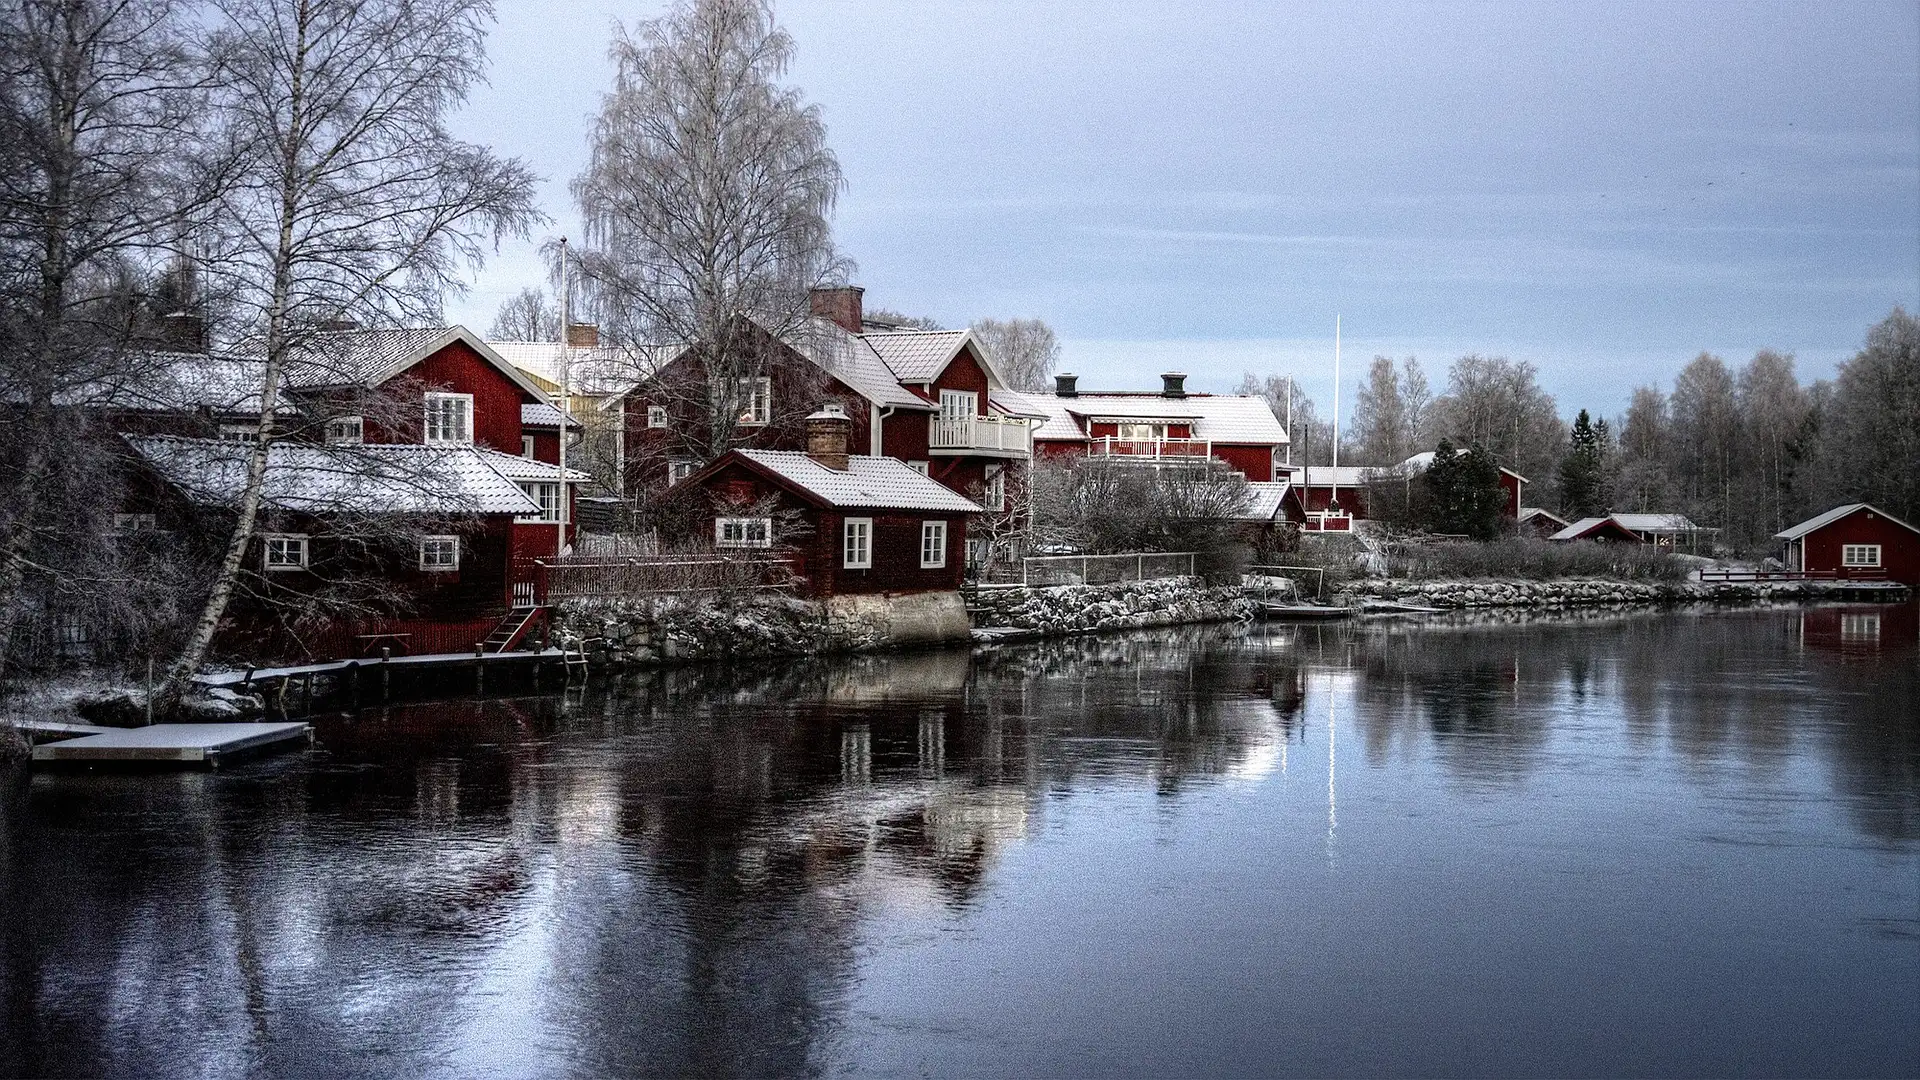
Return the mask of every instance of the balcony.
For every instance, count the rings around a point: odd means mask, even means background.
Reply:
[[[1028,421],[1022,418],[977,416],[954,420],[937,414],[930,417],[929,453],[940,456],[974,455],[1017,458],[1029,457],[1031,452],[1031,431]]]
[[[1126,439],[1115,437],[1103,437],[1090,440],[1089,456],[1149,462],[1200,463],[1211,456],[1211,441],[1183,439]]]

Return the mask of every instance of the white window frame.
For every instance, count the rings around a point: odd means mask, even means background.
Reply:
[[[923,476],[928,476],[930,465],[929,461],[912,460],[903,462],[908,467]]]
[[[920,565],[922,569],[944,568],[947,564],[948,522],[944,520],[923,520],[921,524]]]
[[[665,429],[668,425],[668,415],[666,407],[662,405],[648,405],[646,412],[646,427],[650,429]]]
[[[869,517],[851,517],[843,519],[842,538],[843,569],[868,569],[872,568],[873,542],[873,519]]]
[[[668,486],[670,487],[679,483],[698,470],[699,463],[691,460],[683,459],[673,459],[668,462]]]
[[[330,445],[356,445],[364,443],[364,420],[362,416],[336,416],[327,421],[324,433],[325,442]]]
[[[1006,506],[1005,491],[1005,467],[990,465],[985,467],[985,490],[983,498],[983,505],[988,511],[997,512],[1004,511]]]
[[[524,523],[538,523],[555,524],[560,521],[560,508],[562,500],[561,484],[556,481],[522,481],[517,483],[524,494],[542,508],[540,513],[531,515],[517,515],[515,520]]]
[[[418,549],[418,568],[424,572],[453,572],[459,570],[460,544],[458,535],[431,535],[420,537]]]
[[[771,378],[767,376],[739,379],[739,391],[744,397],[746,403],[736,423],[741,426],[763,426],[771,422]]]
[[[268,572],[296,571],[308,569],[310,554],[310,536],[306,534],[293,534],[271,533],[262,535],[262,570]],[[280,559],[275,558],[276,544],[282,555]],[[297,552],[297,563],[287,557]]]
[[[770,517],[717,517],[715,523],[715,547],[726,549],[762,549],[772,547],[772,522]]]
[[[1882,564],[1882,544],[1843,544],[1841,566],[1849,568],[1879,568]]]
[[[157,529],[156,515],[151,513],[114,513],[113,518],[113,532],[121,536],[145,531],[149,532]]]
[[[522,435],[522,457],[532,459],[536,458],[536,437],[532,435]]]
[[[258,427],[254,424],[220,424],[218,430],[218,440],[223,441],[245,442],[250,443],[256,441],[258,433]]]
[[[1116,438],[1121,441],[1160,442],[1165,441],[1168,437],[1169,424],[1162,422],[1127,421],[1116,423]]]
[[[428,392],[424,395],[423,442],[430,445],[472,445],[474,441],[473,432],[473,395],[461,393]],[[452,416],[436,416],[436,409],[444,410],[453,405]],[[453,431],[447,430],[449,420],[458,420]]]

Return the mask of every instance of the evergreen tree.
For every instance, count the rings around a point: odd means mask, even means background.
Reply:
[[[1606,512],[1603,437],[1606,433],[1604,420],[1597,429],[1584,409],[1579,412],[1571,431],[1568,450],[1560,463],[1561,509],[1572,518],[1599,516]]]
[[[1493,457],[1477,444],[1460,453],[1449,441],[1441,440],[1434,458],[1421,479],[1426,488],[1430,530],[1438,533],[1467,536],[1477,540],[1492,540],[1501,532],[1501,513],[1506,497],[1499,480],[1499,468]]]

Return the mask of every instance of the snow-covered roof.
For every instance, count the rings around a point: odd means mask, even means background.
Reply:
[[[1521,507],[1517,520],[1523,523],[1538,517],[1543,517],[1564,527],[1569,524],[1567,520],[1543,508],[1535,507]]]
[[[1292,486],[1286,481],[1269,482],[1251,482],[1247,485],[1251,496],[1249,502],[1237,516],[1242,520],[1270,521],[1279,514],[1286,495]]]
[[[1436,455],[1436,451],[1426,451],[1414,455],[1405,460],[1398,468],[1415,472],[1422,472],[1431,466],[1432,462]],[[1529,479],[1511,469],[1504,466],[1499,466],[1500,471],[1514,477],[1522,483],[1532,483]]]
[[[1364,487],[1376,473],[1375,468],[1363,466],[1315,466],[1309,467],[1294,465],[1281,467],[1290,477],[1294,484],[1305,487],[1322,487],[1335,486],[1351,488]]]
[[[1776,539],[1791,541],[1805,536],[1861,510],[1869,510],[1894,523],[1919,534],[1920,529],[1867,503],[1859,502],[1836,507],[1775,534]]]
[[[906,388],[864,336],[853,335],[828,319],[812,318],[783,340],[789,345],[868,400],[881,406],[934,412],[936,405]]]
[[[910,383],[929,383],[936,379],[970,338],[970,330],[949,331],[904,330],[885,332],[869,332],[861,335],[888,366],[899,381]]]
[[[1653,533],[1673,533],[1697,531],[1698,527],[1684,515],[1659,513],[1616,513],[1611,516],[1615,522],[1631,531]]]
[[[1069,398],[1028,394],[1026,399],[1046,409],[1048,418],[1034,434],[1037,441],[1085,441],[1088,437],[1085,425],[1096,419],[1145,420],[1191,423],[1194,439],[1224,444],[1285,445],[1289,436],[1264,399],[1256,396],[1196,394],[1177,399],[1157,394],[1133,394],[1082,394]]]
[[[573,348],[568,359],[568,385],[571,393],[591,397],[617,396],[627,392],[685,351],[685,345],[649,345],[630,348],[601,345]],[[562,345],[557,342],[490,341],[486,344],[516,368],[533,378],[547,394],[555,394],[559,390]]]
[[[1549,540],[1571,540],[1580,538],[1590,531],[1607,523],[1610,519],[1606,517],[1586,517],[1576,521],[1548,537]]]
[[[126,355],[118,374],[65,391],[58,397],[61,405],[144,411],[194,411],[204,407],[216,414],[258,414],[265,366],[262,358],[242,353],[204,353],[161,351],[143,351]],[[283,399],[277,407],[277,413],[293,413],[294,406]]]
[[[1041,396],[1008,389],[992,389],[989,394],[989,405],[1005,415],[1025,417],[1035,419],[1048,419],[1052,414]]]
[[[791,451],[737,450],[733,452],[835,507],[916,510],[965,513],[980,513],[984,508],[890,457],[850,456],[847,471],[832,470],[804,453]]]
[[[397,444],[331,445],[282,442],[270,446],[261,499],[266,506],[307,513],[535,514],[541,509],[512,481],[488,462],[489,453],[475,448]],[[240,497],[253,444],[248,442],[156,436],[126,436],[127,443],[161,477],[197,505],[233,506]]]
[[[521,408],[521,422],[523,427],[528,426],[556,428],[561,424],[561,411],[555,406],[542,403],[522,403]],[[578,420],[572,422],[574,426],[579,427]]]
[[[545,401],[548,395],[521,371],[464,326],[340,330],[315,333],[300,341],[288,352],[287,385],[294,388],[316,388],[355,385],[376,386],[399,375],[418,362],[456,342],[464,343],[536,401]]]
[[[557,467],[553,464],[518,455],[513,455],[483,447],[475,447],[477,451],[488,464],[510,480],[533,482],[555,482]],[[566,472],[566,480],[571,483],[586,483],[592,480],[591,474],[570,468]]]

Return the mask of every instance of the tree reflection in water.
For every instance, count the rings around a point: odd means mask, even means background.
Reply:
[[[1339,702],[1340,825],[1387,781],[1438,801],[1450,786],[1481,800],[1513,797],[1582,771],[1617,769],[1629,790],[1650,759],[1671,754],[1702,789],[1742,783],[1765,795],[1797,761],[1817,762],[1866,845],[1909,861],[1920,838],[1920,763],[1912,607],[1849,620],[1828,612],[1448,616],[1327,626],[1219,626],[1046,642],[995,650],[691,668],[614,679],[572,696],[413,704],[319,719],[321,750],[211,775],[5,775],[0,807],[0,957],[5,973],[0,1073],[451,1073],[786,1075],[845,1066],[875,1034],[867,969],[904,916],[962,926],[1019,876],[1000,873],[1011,852],[1038,841],[1063,806],[1146,794],[1170,814],[1190,814],[1216,791],[1334,768],[1333,746],[1298,754]],[[1599,715],[1613,735],[1599,754],[1572,739]],[[1195,876],[1231,873],[1239,853],[1220,851]],[[1126,869],[1103,867],[1085,887],[1110,889]],[[1340,873],[1365,872],[1343,838]]]

